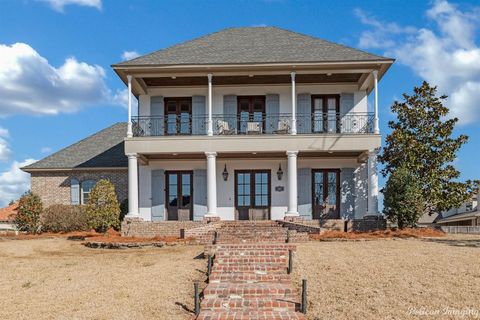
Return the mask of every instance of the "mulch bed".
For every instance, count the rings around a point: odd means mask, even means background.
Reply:
[[[15,232],[8,233],[1,237],[5,239],[18,240],[50,239],[52,238],[66,238],[69,240],[82,241],[85,246],[92,248],[105,248],[110,249],[131,248],[154,247],[158,247],[187,244],[196,244],[195,240],[192,238],[183,239],[175,237],[153,237],[148,238],[144,237],[122,237],[120,233],[110,228],[106,233],[98,233],[94,231],[88,231],[66,232],[56,233],[48,232],[36,234],[22,233],[15,234]]]
[[[310,239],[321,241],[359,241],[383,239],[395,239],[418,238],[443,237],[447,234],[442,231],[430,228],[407,228],[403,229],[390,229],[378,231],[366,232],[351,232],[331,231],[327,231],[320,234],[316,234],[310,235]]]

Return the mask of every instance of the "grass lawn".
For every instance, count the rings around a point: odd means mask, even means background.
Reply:
[[[204,249],[200,246],[184,246],[121,250],[88,249],[77,242],[59,238],[55,239],[21,240],[0,240],[0,319],[192,319],[193,315],[186,310],[193,310],[193,280],[205,280],[206,260],[195,259]],[[311,242],[299,245],[295,260],[294,280],[299,284],[302,278],[308,279],[309,291],[308,319],[410,319],[416,317],[408,312],[410,308],[432,312],[447,307],[454,309],[480,308],[480,236],[450,236],[437,239],[383,240],[348,242]],[[465,317],[441,315],[437,316],[418,316],[417,319],[469,319]]]
[[[480,319],[480,236],[458,235],[450,235],[446,237],[431,239],[405,239],[349,242],[311,242],[299,245],[295,261],[294,279],[299,286],[302,278],[307,279],[309,297],[307,314],[309,319]],[[477,317],[459,314],[454,312],[469,312],[468,307],[477,311]]]

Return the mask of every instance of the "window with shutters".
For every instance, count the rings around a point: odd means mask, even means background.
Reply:
[[[96,183],[96,181],[92,180],[86,180],[81,183],[80,194],[81,204],[87,204],[90,196],[91,191],[95,185]]]

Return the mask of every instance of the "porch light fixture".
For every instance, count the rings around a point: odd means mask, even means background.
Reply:
[[[222,173],[223,179],[225,181],[229,180],[228,179],[229,174],[226,167],[226,163],[224,169]]]
[[[283,176],[283,171],[281,167],[281,164],[279,164],[279,167],[277,171],[277,176],[279,181],[281,181]]]

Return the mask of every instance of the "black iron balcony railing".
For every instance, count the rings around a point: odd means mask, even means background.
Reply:
[[[254,114],[231,115],[217,114],[212,115],[212,129],[214,135],[247,135],[270,134],[292,134],[292,119],[291,114]],[[297,134],[367,134],[373,132],[373,113],[351,113],[343,114],[318,112],[310,114],[296,114],[296,121]],[[132,117],[133,133],[135,137],[150,136],[189,135],[207,135],[208,125],[208,115],[171,114],[166,116],[144,116]]]

